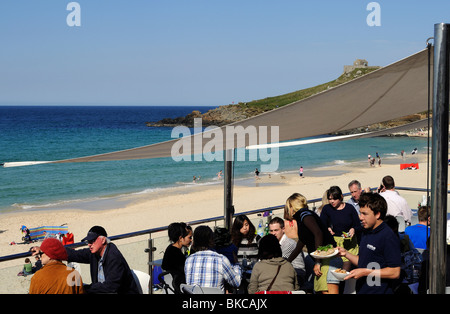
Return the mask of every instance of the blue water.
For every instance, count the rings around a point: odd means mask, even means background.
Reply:
[[[104,153],[147,145],[171,139],[172,127],[150,128],[145,125],[146,121],[157,121],[163,118],[184,116],[194,110],[205,112],[213,107],[159,107],[105,106],[99,107],[67,106],[0,106],[0,162],[58,160]],[[190,186],[194,175],[202,178],[197,184],[221,184],[216,175],[224,166],[222,161],[204,161],[176,162],[170,158],[159,158],[142,160],[55,164],[8,168],[0,168],[0,212],[6,212],[31,209],[45,209],[51,204],[53,208],[71,201],[99,198],[107,198],[130,193],[149,193],[177,186]],[[391,138],[381,137],[292,147],[280,148],[278,173],[297,171],[300,165],[305,168],[305,175],[314,168],[326,166],[365,161],[368,154],[374,155],[378,151],[384,162],[389,162],[389,158],[398,156],[403,148],[407,153],[417,146],[424,153],[428,140],[421,138]],[[244,180],[253,177],[253,171],[264,163],[260,161],[248,161],[246,157],[244,161],[235,162],[234,175],[237,180]]]

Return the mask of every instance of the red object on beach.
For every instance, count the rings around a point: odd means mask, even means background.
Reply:
[[[73,244],[74,242],[74,237],[73,233],[68,233],[64,235],[63,234],[62,240],[62,244],[64,245]]]
[[[406,163],[404,164],[400,164],[400,170],[409,169],[419,169],[419,164],[417,163]]]

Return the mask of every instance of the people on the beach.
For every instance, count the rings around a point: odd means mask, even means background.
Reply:
[[[32,272],[33,267],[30,259],[28,258],[29,257],[25,258],[24,264],[22,269],[18,274],[18,276],[25,276],[30,275],[34,272]]]
[[[239,264],[232,265],[227,257],[214,251],[214,237],[212,229],[208,226],[202,225],[194,229],[192,250],[194,253],[190,254],[185,263],[185,267],[186,283],[189,285],[198,285],[201,287],[212,287],[225,289],[225,282],[232,287],[238,287],[241,282],[241,269]]]
[[[286,205],[292,208],[294,213],[293,218],[297,221],[298,231],[298,240],[296,248],[288,259],[291,263],[301,252],[305,245],[309,254],[316,251],[319,246],[324,246],[331,245],[336,248],[336,243],[333,237],[321,220],[319,216],[308,208],[307,201],[305,197],[299,193],[293,193],[287,200]],[[314,290],[318,293],[339,294],[339,280],[330,272],[338,268],[342,268],[343,263],[341,258],[336,256],[328,259],[316,260],[314,268],[314,272],[316,276],[314,282]]]
[[[189,247],[192,241],[192,228],[181,221],[169,224],[168,231],[169,240],[171,243],[166,249],[163,258],[161,266],[162,269],[170,273],[172,277],[172,286],[176,294],[177,293],[181,293],[180,286],[182,283],[186,283],[184,269],[186,256],[182,249]]]
[[[43,266],[40,270],[34,273],[30,283],[29,294],[80,294],[84,293],[84,286],[80,274],[75,270],[65,265],[62,261],[67,260],[67,253],[64,247],[60,241],[54,238],[46,238],[39,247],[33,248],[34,253],[40,255]]]
[[[344,279],[354,278],[357,279],[356,288],[356,293],[361,294],[392,294],[394,286],[400,275],[401,263],[400,240],[388,226],[383,221],[387,212],[387,204],[384,198],[378,194],[374,193],[364,193],[360,199],[360,218],[364,228],[361,241],[358,255],[353,255],[342,247],[338,247],[339,255],[350,260],[357,268],[353,269]]]
[[[139,294],[138,288],[128,264],[124,257],[115,244],[110,241],[104,228],[100,226],[93,226],[82,240],[88,242],[88,248],[76,250],[66,247],[68,262],[73,262],[90,264],[91,284],[85,285],[84,289],[86,293],[107,293],[130,294]]]
[[[302,166],[301,166],[299,170],[299,175],[302,179],[303,177],[304,170]]]
[[[221,179],[222,177],[222,170],[221,170],[216,174],[218,179]]]
[[[430,206],[421,206],[417,212],[418,220],[417,224],[406,227],[405,232],[409,237],[412,242],[417,249],[427,249],[427,241],[430,235]]]
[[[279,242],[280,248],[281,246],[282,256],[287,259],[290,255],[295,249],[297,244],[295,240],[288,238],[285,233],[285,227],[284,220],[279,217],[274,217],[269,223],[269,233],[275,236]],[[299,254],[291,263],[295,270],[297,274],[297,279],[300,287],[304,286],[306,279],[305,262],[303,256],[303,254]]]
[[[356,234],[363,230],[358,216],[353,206],[347,203],[343,202],[343,194],[341,189],[337,186],[332,186],[328,189],[327,196],[330,204],[324,206],[321,213],[320,218],[334,239],[337,245],[343,247],[352,254],[357,255],[359,248]],[[351,262],[347,259],[343,257],[343,269],[349,271],[351,267]]]
[[[248,293],[251,294],[264,291],[294,291],[299,289],[296,272],[294,268],[282,255],[282,250],[280,246],[279,241],[274,235],[268,234],[261,239],[258,251],[259,260],[254,267],[252,272],[248,289]]]
[[[258,179],[259,179],[260,170],[259,172],[258,168],[256,168],[254,172],[255,174],[255,178]]]
[[[399,231],[402,232],[405,230],[406,226],[411,224],[412,212],[406,200],[402,197],[399,194],[395,189],[395,183],[393,177],[389,175],[382,178],[382,188],[380,194],[386,200],[387,204],[387,214],[395,217],[400,221]]]
[[[34,273],[42,268],[42,262],[39,255],[35,255],[35,263],[32,269],[32,273]]]

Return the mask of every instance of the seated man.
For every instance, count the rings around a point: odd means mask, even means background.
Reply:
[[[295,240],[288,238],[285,233],[284,220],[278,217],[274,217],[269,223],[269,233],[275,236],[278,240],[280,244],[282,252],[282,256],[287,259],[295,249],[297,244]],[[297,274],[298,283],[302,288],[305,283],[306,272],[305,271],[305,263],[302,254],[299,254],[291,263],[295,270]]]
[[[419,220],[418,224],[413,225],[409,226],[405,229],[405,233],[407,234],[414,245],[416,249],[422,249],[422,250],[427,248],[427,241],[429,237],[430,233],[430,210],[429,206],[421,206],[418,212],[418,220]]]
[[[212,250],[214,243],[214,239],[213,232],[209,226],[199,226],[194,231],[192,251],[195,252],[186,259],[185,266],[186,283],[189,285],[198,285],[202,287],[218,287],[224,290],[224,284],[225,282],[234,287],[239,287],[241,280],[241,270],[239,264],[231,265],[231,264],[227,257]]]
[[[139,293],[136,283],[127,262],[115,244],[111,243],[104,228],[100,226],[94,226],[89,231],[86,237],[82,241],[88,241],[88,248],[76,250],[66,247],[68,257],[67,261],[71,262],[86,263],[90,264],[91,279],[92,283],[84,286],[85,293],[112,293],[135,294]]]

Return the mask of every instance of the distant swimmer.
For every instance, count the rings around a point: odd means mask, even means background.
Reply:
[[[255,177],[259,178],[257,177],[259,177],[259,173],[260,173],[257,167],[254,172],[255,173]]]
[[[222,177],[222,170],[220,170],[217,174],[218,179],[221,179]]]

